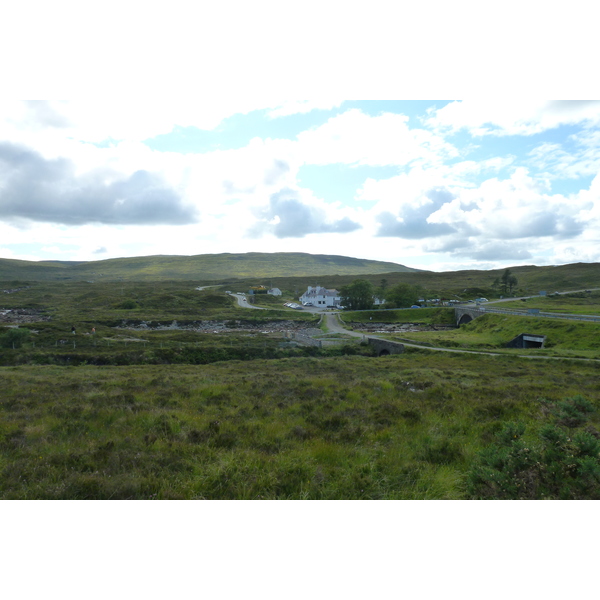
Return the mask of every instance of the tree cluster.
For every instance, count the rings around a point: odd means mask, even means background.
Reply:
[[[500,287],[505,294],[512,294],[513,290],[518,285],[518,280],[514,274],[507,268],[504,272],[500,278],[496,278],[491,287]]]
[[[399,283],[389,288],[386,278],[381,280],[381,285],[376,289],[369,281],[361,279],[357,279],[350,284],[341,288],[340,293],[342,304],[347,310],[367,310],[373,308],[374,300],[374,296],[386,300],[386,307],[393,308],[406,308],[411,306],[416,303],[423,293],[419,286],[414,286],[404,283]]]

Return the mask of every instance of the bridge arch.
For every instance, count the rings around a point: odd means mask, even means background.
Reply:
[[[384,340],[379,338],[367,338],[369,344],[374,348],[376,352],[378,357],[387,356],[393,354],[400,354],[404,352],[404,345],[400,343],[388,340]]]
[[[455,315],[457,327],[458,326],[465,324],[478,317],[485,314],[485,309],[478,308],[456,307],[455,310]]]

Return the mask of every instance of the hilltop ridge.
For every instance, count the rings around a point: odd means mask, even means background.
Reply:
[[[97,279],[110,280],[125,278],[132,280],[173,280],[182,279],[216,281],[232,278],[239,279],[253,277],[284,277],[338,275],[363,275],[398,272],[416,272],[420,271],[397,263],[355,258],[343,256],[302,253],[266,253],[253,252],[240,254],[226,253],[189,256],[163,255],[111,259],[85,262],[73,261],[42,261],[38,262],[9,259],[0,259],[0,280],[25,279],[48,281],[65,281]]]

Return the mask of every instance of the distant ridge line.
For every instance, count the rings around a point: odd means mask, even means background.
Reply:
[[[423,271],[395,263],[335,255],[290,252],[286,253],[270,253],[251,252],[241,253],[202,254],[189,256],[175,255],[160,255],[107,259],[94,261],[70,261],[48,260],[35,262],[10,259],[0,259],[0,280],[21,279],[44,280],[80,280],[101,278],[105,280],[124,278],[133,280],[165,279],[224,280],[229,278],[280,277],[343,275],[368,275],[397,272],[414,273]]]

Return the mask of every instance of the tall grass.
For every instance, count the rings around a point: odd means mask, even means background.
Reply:
[[[140,499],[197,498],[384,499],[467,498],[466,477],[479,451],[493,442],[503,423],[519,419],[535,432],[551,418],[547,405],[581,393],[597,408],[599,397],[597,366],[557,362],[550,371],[543,365],[506,358],[412,355],[385,357],[291,358],[247,363],[235,361],[201,366],[179,365],[112,367],[14,367],[1,369],[0,426],[0,498],[133,498]],[[596,432],[600,420],[593,412],[588,425]]]

